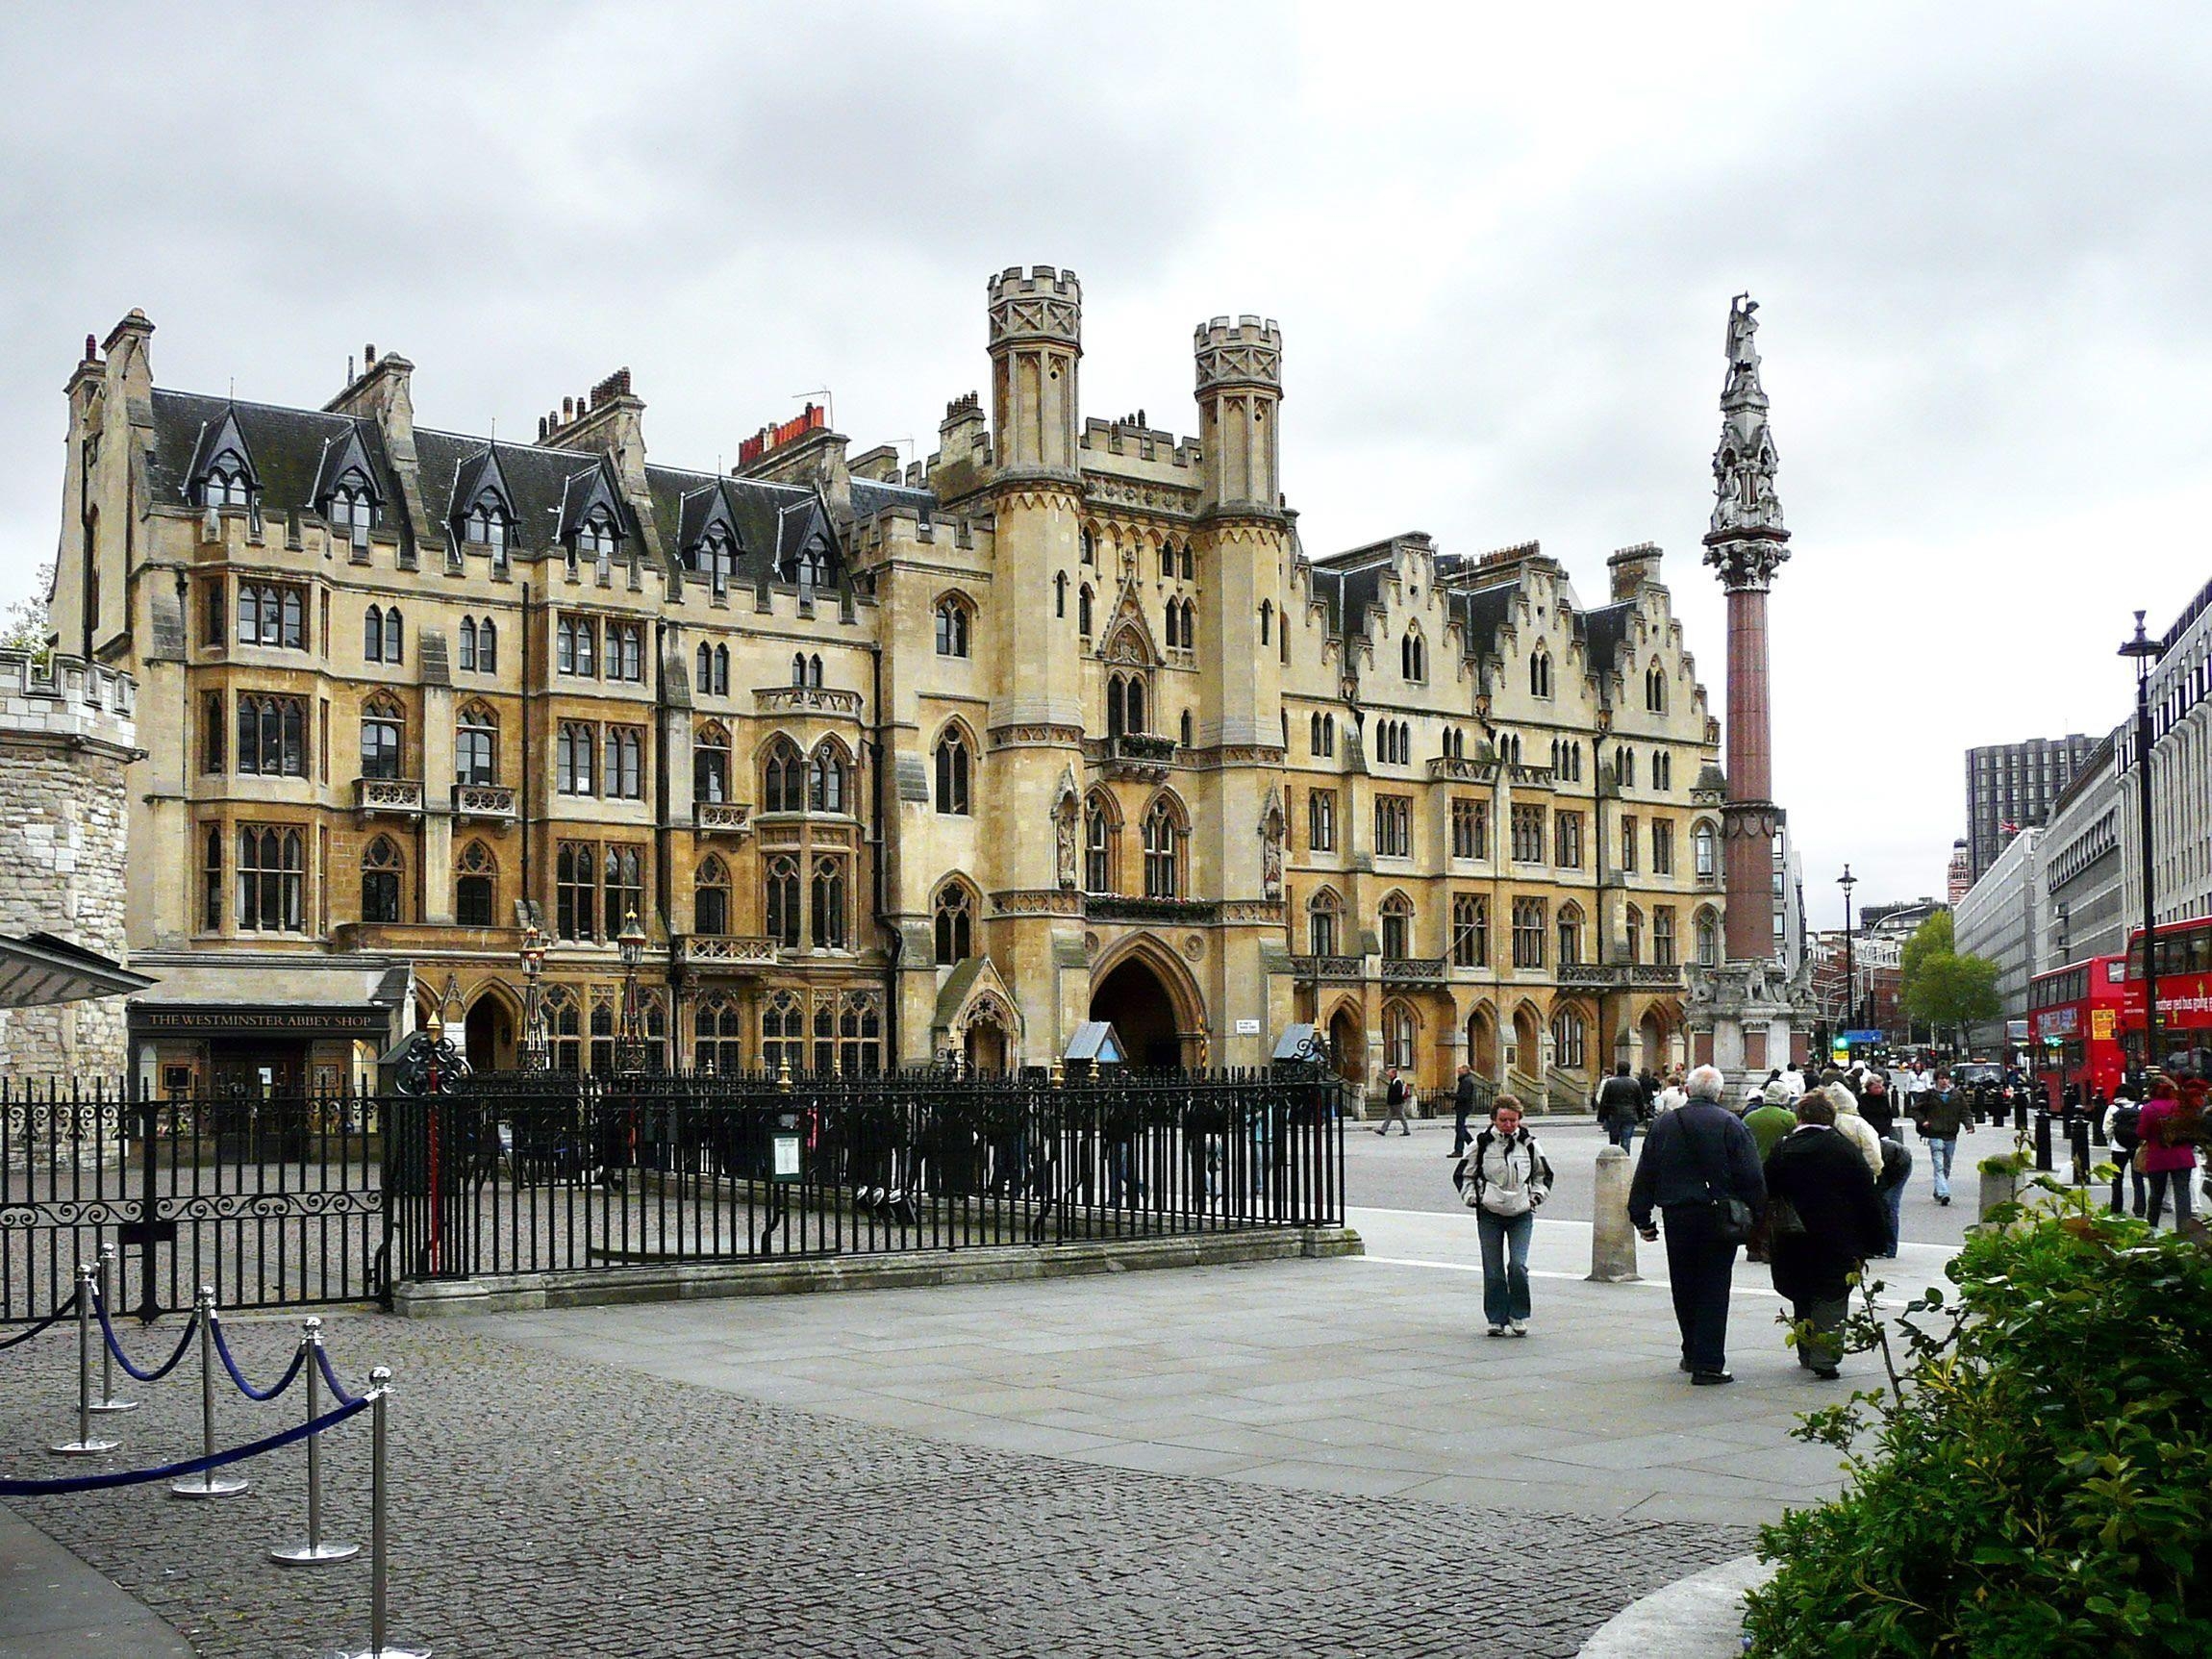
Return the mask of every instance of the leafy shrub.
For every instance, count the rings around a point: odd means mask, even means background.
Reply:
[[[1849,1329],[1853,1347],[1881,1353],[1888,1385],[1807,1417],[1797,1436],[1844,1449],[1850,1481],[1844,1496],[1762,1528],[1760,1554],[1780,1564],[1774,1579],[1747,1598],[1746,1629],[1760,1659],[1852,1659],[1856,1656],[2120,1656],[2212,1654],[2212,1580],[2198,1563],[2212,1528],[2212,1256],[2199,1243],[2074,1204],[2003,1209],[1996,1219],[2028,1224],[1975,1232],[1946,1271],[1959,1290],[1954,1303],[1936,1291],[1912,1302],[1898,1324],[1901,1357],[1872,1306],[1879,1285],[1865,1285]]]

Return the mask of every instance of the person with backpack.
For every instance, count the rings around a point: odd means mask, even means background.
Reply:
[[[1897,1258],[1901,1238],[1901,1207],[1913,1169],[1913,1158],[1901,1136],[1893,1126],[1892,1131],[1882,1136],[1879,1141],[1883,1163],[1875,1183],[1877,1196],[1882,1200],[1887,1219],[1887,1249],[1879,1253],[1888,1260]]]
[[[1772,1277],[1776,1291],[1788,1299],[1798,1335],[1795,1347],[1798,1363],[1825,1381],[1837,1378],[1843,1354],[1842,1327],[1848,1311],[1849,1278],[1884,1240],[1884,1214],[1863,1158],[1849,1140],[1834,1132],[1838,1086],[1809,1091],[1795,1106],[1797,1125],[1765,1161],[1763,1173],[1772,1224]]]
[[[1595,1103],[1598,1122],[1612,1144],[1633,1155],[1636,1133],[1645,1109],[1645,1097],[1642,1089],[1631,1075],[1628,1064],[1624,1061],[1617,1064],[1614,1075],[1604,1080],[1596,1093]]]
[[[2161,1076],[2152,1082],[2138,1120],[2140,1143],[2136,1160],[2149,1180],[2149,1204],[2146,1218],[2154,1230],[2162,1218],[2166,1195],[2172,1193],[2175,1231],[2187,1231],[2194,1209],[2193,1178],[2196,1166],[2194,1138],[2199,1117],[2195,1104],[2182,1100],[2173,1080]]]
[[[1535,1212],[1550,1194],[1552,1171],[1534,1137],[1522,1127],[1521,1106],[1512,1095],[1500,1094],[1494,1105],[1490,1126],[1479,1133],[1454,1174],[1464,1203],[1476,1212],[1484,1272],[1484,1310],[1490,1337],[1526,1337],[1531,1306],[1527,1263]]]
[[[2140,1146],[2140,1106],[2130,1095],[2124,1081],[2104,1114],[2103,1132],[2115,1169],[2108,1210],[2115,1215],[2124,1214],[2123,1186],[2132,1175],[2132,1215],[2139,1219],[2146,1215],[2148,1179],[2136,1157]]]

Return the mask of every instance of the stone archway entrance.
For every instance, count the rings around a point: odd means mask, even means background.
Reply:
[[[471,1070],[481,1072],[510,1069],[515,1066],[515,1043],[514,1022],[500,997],[488,993],[479,997],[466,1014],[464,1024],[464,1052]]]
[[[1478,1007],[1470,1015],[1467,1024],[1467,1062],[1477,1077],[1495,1082],[1498,1075],[1497,1033],[1494,1020],[1488,1007]]]
[[[964,1068],[970,1074],[996,1074],[1007,1070],[1009,1049],[1008,1035],[990,1010],[977,1015],[968,1025],[964,1040]]]
[[[1364,1087],[1366,1081],[1367,1048],[1365,1033],[1358,1015],[1350,1004],[1341,1006],[1331,1018],[1327,1033],[1330,1050],[1338,1074],[1348,1083]]]
[[[1534,1010],[1524,1002],[1516,1010],[1513,1018],[1514,1052],[1511,1058],[1511,1068],[1524,1077],[1537,1078],[1542,1070],[1541,1044],[1541,1028]]]
[[[1662,1076],[1669,1068],[1669,1053],[1666,1027],[1656,1009],[1646,1011],[1639,1026],[1640,1067]]]
[[[1130,1063],[1138,1067],[1170,1068],[1186,1064],[1175,999],[1154,968],[1141,956],[1131,955],[1110,970],[1093,992],[1089,1018],[1112,1023],[1120,1037]]]

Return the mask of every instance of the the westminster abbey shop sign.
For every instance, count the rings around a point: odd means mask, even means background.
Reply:
[[[134,1008],[133,1024],[138,1032],[204,1036],[225,1036],[254,1033],[279,1033],[287,1035],[375,1036],[387,1030],[390,1022],[389,1011],[370,1009],[248,1009],[220,1005],[204,1007]]]

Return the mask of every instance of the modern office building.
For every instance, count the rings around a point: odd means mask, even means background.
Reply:
[[[2063,738],[1990,745],[1968,750],[1966,765],[1970,884],[1978,883],[2015,834],[2046,823],[2051,807],[2097,745],[2097,740],[2078,734]]]

